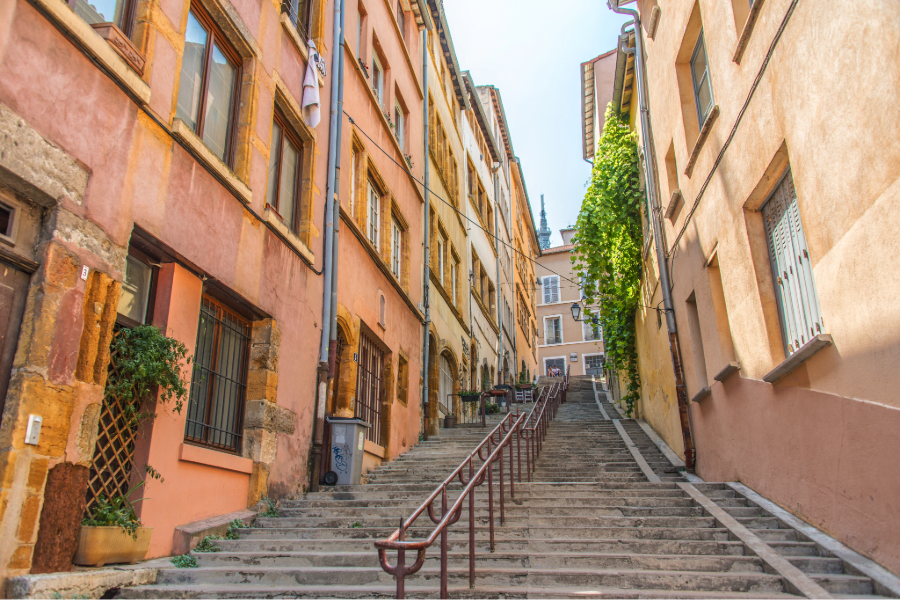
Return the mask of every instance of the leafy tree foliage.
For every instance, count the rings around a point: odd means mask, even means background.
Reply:
[[[627,119],[615,111],[611,105],[607,108],[603,132],[598,144],[592,175],[577,221],[573,257],[574,271],[596,284],[585,288],[586,305],[600,304],[599,319],[604,336],[607,368],[614,372],[624,372],[629,382],[625,398],[629,415],[633,414],[634,406],[640,394],[640,378],[637,365],[635,314],[640,298],[642,233],[641,206],[643,195],[639,188],[640,173],[636,135],[630,130]]]

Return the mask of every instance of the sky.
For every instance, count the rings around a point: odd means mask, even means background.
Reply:
[[[557,0],[551,3],[535,0],[443,0],[451,35],[461,69],[470,71],[476,85],[495,85],[501,93],[515,153],[521,160],[536,227],[540,225],[540,195],[544,193],[549,227],[553,231],[551,246],[562,244],[559,229],[575,224],[591,168],[582,155],[580,64],[614,48],[621,26],[627,19],[610,11],[603,0]]]

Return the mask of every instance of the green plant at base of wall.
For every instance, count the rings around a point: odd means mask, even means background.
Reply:
[[[598,143],[591,179],[577,221],[572,258],[575,272],[596,285],[584,288],[585,306],[600,305],[599,320],[603,333],[606,355],[606,368],[615,373],[624,372],[628,380],[627,392],[623,398],[626,402],[628,415],[633,416],[635,403],[640,396],[640,379],[637,363],[635,313],[640,301],[640,283],[642,267],[641,253],[643,240],[641,214],[644,195],[640,189],[640,171],[636,135],[630,130],[627,119],[609,106],[606,112],[604,130]],[[587,317],[594,313],[587,309]]]
[[[199,565],[197,559],[193,556],[189,554],[185,554],[183,555],[175,556],[170,559],[170,561],[175,567],[180,568],[197,568]]]
[[[207,553],[212,553],[221,551],[221,548],[213,544],[213,541],[224,539],[220,536],[214,535],[208,535],[203,538],[193,550],[194,552]]]
[[[174,399],[174,411],[180,413],[187,393],[182,372],[182,363],[190,364],[186,347],[182,342],[165,336],[153,325],[142,325],[132,329],[122,328],[113,340],[110,350],[116,355],[115,369],[110,372],[105,389],[105,398],[117,398],[124,410],[131,426],[136,427],[152,414],[148,412],[138,412],[143,401],[149,398],[154,390],[158,387],[160,401],[165,404]]]
[[[280,516],[275,502],[266,497],[262,499],[267,505],[267,509],[264,511],[259,513],[260,517],[274,518]]]

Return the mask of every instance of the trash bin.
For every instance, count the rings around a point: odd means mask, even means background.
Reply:
[[[358,485],[360,481],[364,452],[366,429],[370,427],[369,423],[357,418],[326,417],[331,427],[331,436],[330,459],[331,471],[335,472],[337,476],[336,485]]]

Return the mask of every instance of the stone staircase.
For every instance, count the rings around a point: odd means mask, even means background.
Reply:
[[[508,500],[504,527],[495,516],[496,546],[490,553],[486,486],[478,488],[476,507],[476,579],[474,589],[469,589],[467,513],[449,530],[449,589],[451,597],[498,598],[607,596],[617,598],[795,598],[799,588],[820,596],[877,597],[890,591],[860,573],[725,484],[690,484],[677,472],[636,421],[622,420],[612,403],[596,401],[591,378],[572,378],[567,400],[551,425],[531,483],[516,483],[516,500]],[[332,488],[281,504],[277,518],[257,518],[253,528],[240,530],[240,539],[216,541],[220,553],[195,553],[200,568],[161,570],[155,585],[119,590],[120,597],[145,598],[218,597],[394,597],[395,581],[380,568],[373,541],[387,537],[485,436],[484,429],[450,429],[368,474],[368,485]],[[438,597],[439,547],[429,549],[424,567],[405,581],[408,597]],[[742,537],[709,512],[719,507],[767,545],[769,554],[754,553]],[[434,528],[426,514],[409,529],[407,539],[427,536]],[[780,556],[799,571],[787,573],[772,567]],[[462,486],[455,484],[451,496],[455,498]]]

